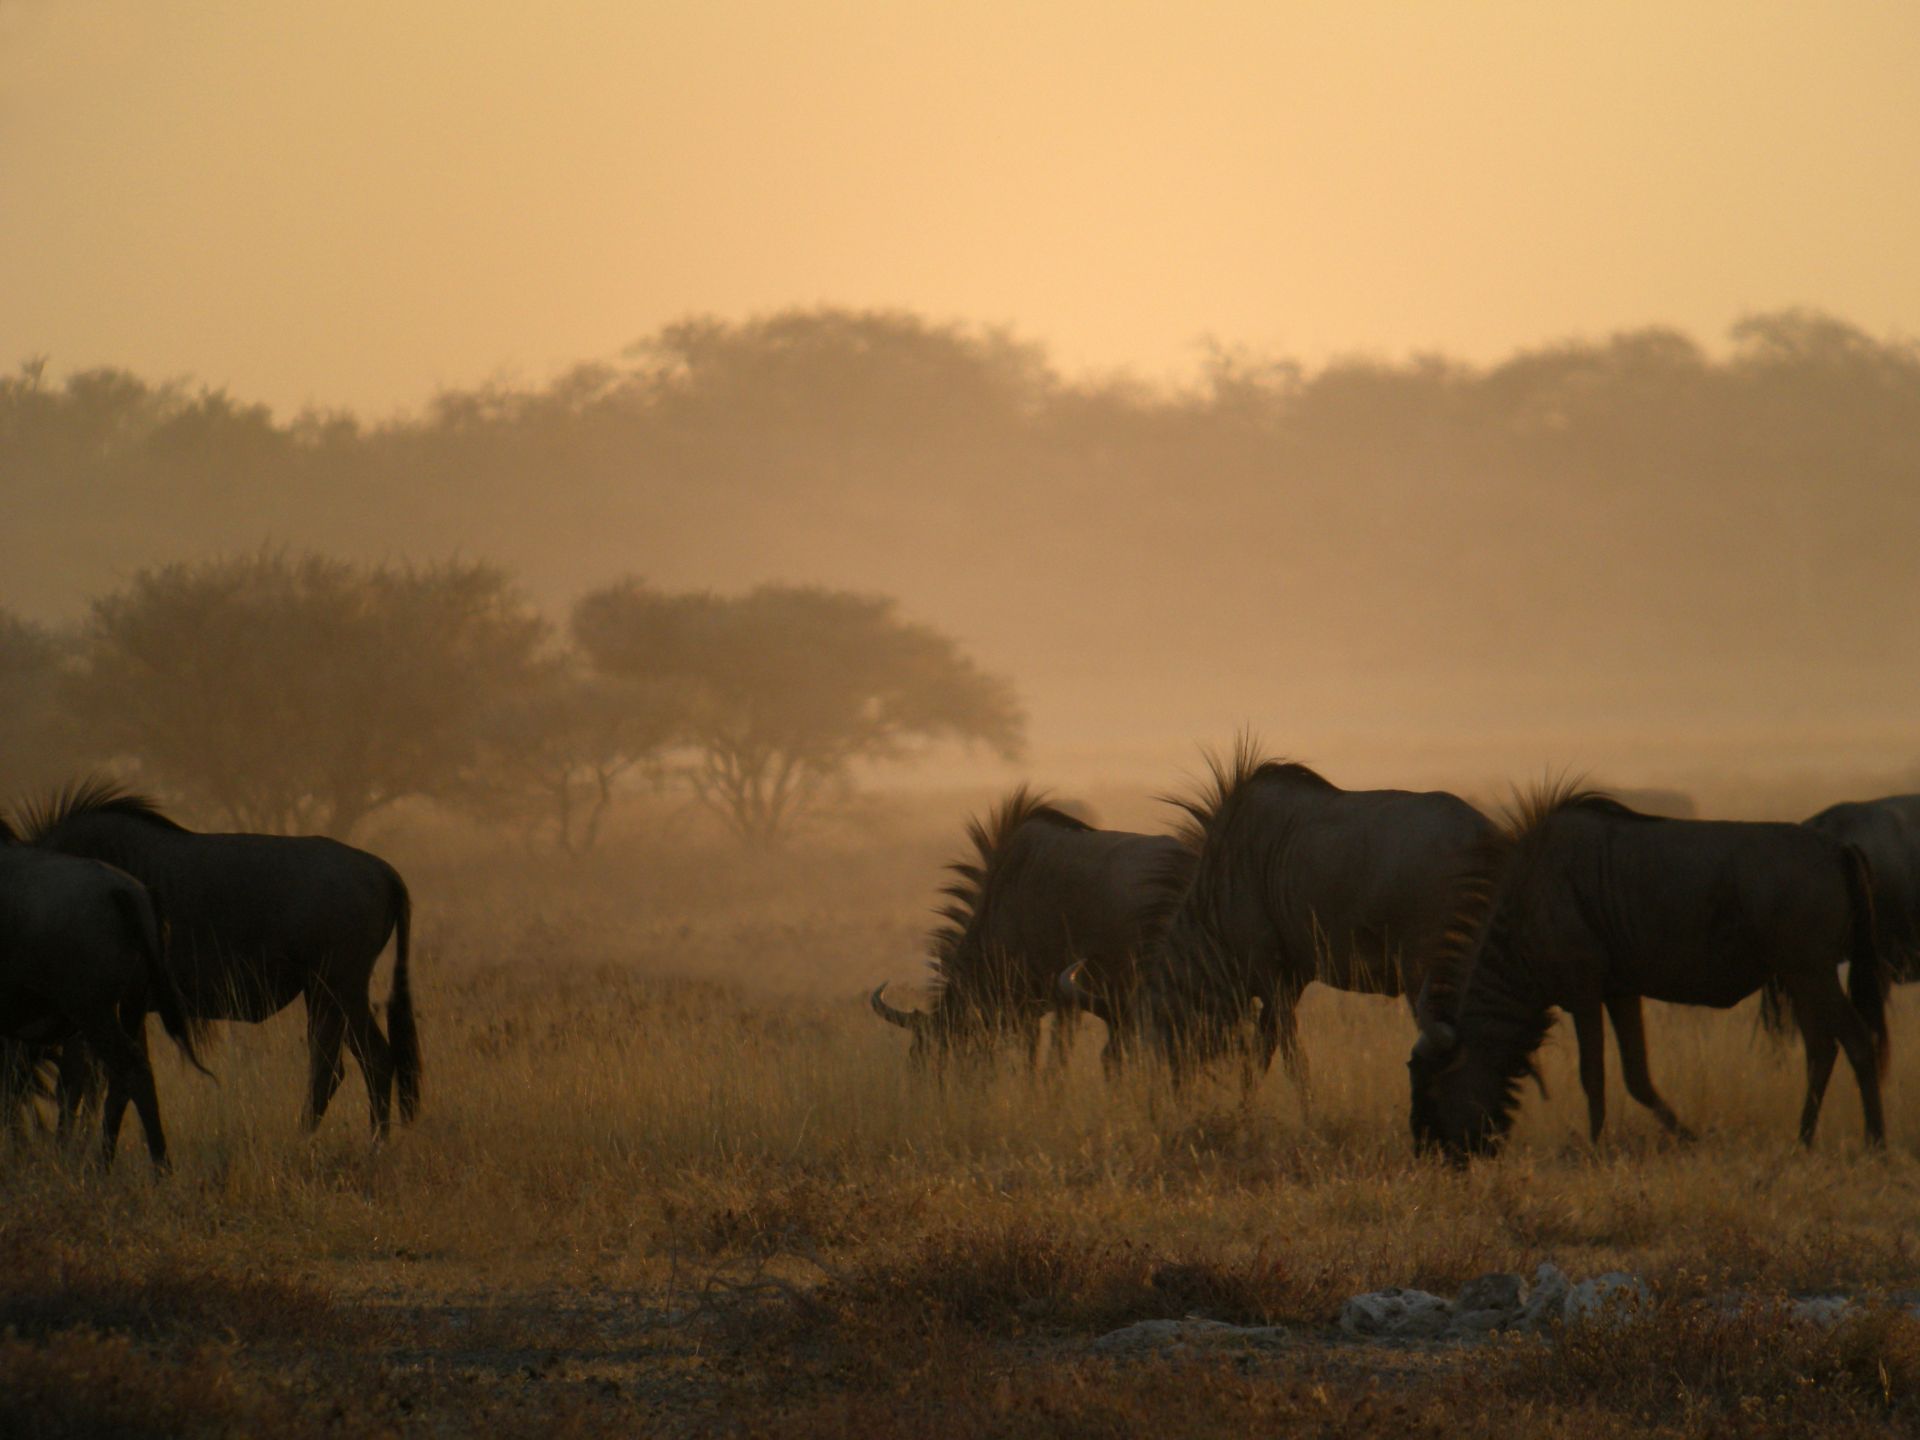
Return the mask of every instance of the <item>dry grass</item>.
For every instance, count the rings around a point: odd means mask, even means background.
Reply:
[[[1413,1159],[1405,1132],[1406,1016],[1392,1004],[1314,991],[1301,1018],[1314,1078],[1310,1107],[1276,1074],[1246,1103],[1230,1081],[1173,1099],[1148,1076],[1105,1086],[1092,1025],[1066,1075],[1031,1079],[1016,1064],[930,1083],[906,1072],[903,1039],[862,1008],[864,983],[913,976],[915,938],[948,832],[903,822],[881,847],[828,840],[764,864],[718,863],[696,842],[616,848],[582,868],[513,856],[396,854],[423,899],[418,990],[428,1065],[426,1115],[379,1153],[369,1148],[357,1073],[315,1139],[295,1127],[304,1066],[299,1015],[229,1031],[211,1059],[218,1087],[165,1060],[159,1078],[178,1173],[156,1186],[131,1142],[110,1178],[39,1143],[7,1155],[0,1193],[0,1433],[460,1433],[479,1425],[560,1432],[1109,1434],[1287,1428],[1312,1433],[1835,1433],[1914,1423],[1920,1352],[1913,1323],[1886,1313],[1813,1335],[1763,1307],[1729,1319],[1704,1302],[1727,1292],[1920,1289],[1909,1220],[1920,1200],[1920,1051],[1895,1050],[1887,1155],[1865,1153],[1852,1081],[1837,1074],[1814,1154],[1793,1145],[1800,1062],[1754,1039],[1751,1014],[1651,1013],[1655,1079],[1703,1140],[1676,1148],[1613,1085],[1609,1141],[1590,1149],[1567,1036],[1546,1052],[1550,1103],[1531,1096],[1507,1156],[1461,1173]],[[1611,1337],[1415,1359],[1341,1347],[1323,1333],[1346,1294],[1395,1283],[1447,1290],[1486,1270],[1530,1270],[1549,1259],[1576,1275],[1620,1267],[1645,1274],[1669,1302],[1654,1318]],[[1123,1365],[1089,1356],[1087,1339],[1137,1319],[1194,1315],[1301,1327],[1302,1346],[1259,1358]]]

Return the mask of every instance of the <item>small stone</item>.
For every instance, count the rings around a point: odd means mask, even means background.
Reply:
[[[1452,1316],[1452,1305],[1445,1299],[1425,1291],[1392,1289],[1352,1296],[1343,1305],[1339,1319],[1340,1327],[1351,1335],[1374,1338],[1433,1339],[1444,1333]]]
[[[1571,1287],[1568,1276],[1552,1263],[1542,1263],[1537,1270],[1516,1327],[1529,1330],[1538,1330],[1562,1318]]]
[[[1604,1322],[1619,1324],[1650,1303],[1651,1295],[1639,1277],[1623,1272],[1608,1272],[1574,1285],[1565,1299],[1564,1318],[1570,1324]]]

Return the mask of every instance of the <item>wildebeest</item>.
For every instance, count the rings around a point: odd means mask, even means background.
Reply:
[[[328,838],[194,832],[175,823],[145,797],[98,779],[84,782],[23,814],[23,835],[37,847],[101,860],[125,870],[150,888],[172,928],[167,961],[190,1019],[263,1021],[302,996],[306,1006],[310,1069],[305,1124],[316,1127],[343,1076],[342,1041],[353,1052],[366,1082],[375,1136],[385,1135],[396,1085],[401,1119],[412,1120],[419,1105],[421,1059],[409,988],[411,896],[397,871],[379,857]],[[391,935],[396,956],[388,1005],[389,1036],[381,1035],[368,996],[373,967]]]
[[[1579,1026],[1581,1074],[1592,1104],[1602,1088],[1597,1012],[1610,1001],[1633,996],[1726,1009],[1775,979],[1790,999],[1805,1038],[1808,1076],[1800,1139],[1810,1144],[1837,1047],[1844,1047],[1861,1091],[1868,1138],[1878,1144],[1883,1136],[1879,1080],[1887,1053],[1882,974],[1877,958],[1866,867],[1858,850],[1802,826],[1775,823],[1666,820],[1641,814],[1598,792],[1558,784],[1524,800],[1488,849],[1479,890],[1468,899],[1430,987],[1429,1015],[1409,1062],[1414,1140],[1459,1158],[1494,1147],[1511,1126],[1520,1087],[1557,1008],[1595,1023]],[[1664,1109],[1646,1072],[1643,1042],[1633,1033],[1638,1074],[1621,1026],[1629,1088],[1641,1102]],[[1851,1001],[1837,979],[1835,956],[1849,957]]]
[[[1871,873],[1876,927],[1882,959],[1893,981],[1908,982],[1920,978],[1920,795],[1900,795],[1862,802],[1846,802],[1830,806],[1802,823],[1862,851]]]
[[[13,1080],[37,1084],[38,1048],[81,1037],[108,1078],[102,1116],[103,1162],[111,1165],[127,1102],[136,1106],[155,1170],[165,1172],[169,1162],[146,1040],[146,1014],[152,1008],[184,1055],[199,1068],[180,999],[164,960],[163,932],[146,889],[132,876],[101,862],[40,850],[26,845],[0,820],[0,1034],[19,1044],[7,1056]]]
[[[1111,1027],[1107,1061],[1116,1062],[1125,1042],[1124,1013],[1134,996],[1133,968],[1154,878],[1180,861],[1185,851],[1173,838],[1097,829],[1063,812],[1023,785],[968,831],[975,855],[948,867],[958,877],[946,889],[945,924],[932,932],[929,945],[938,994],[929,1010],[907,1012],[886,1003],[881,985],[870,997],[876,1014],[913,1032],[911,1053],[916,1059],[986,1048],[998,1039],[1017,1037],[1025,1042],[1030,1064],[1036,1059],[1042,1018],[1054,1014],[1055,1055],[1062,1059],[1076,1006],[1061,1001],[1055,982],[1064,969],[1083,960],[1090,1005]]]
[[[1492,826],[1466,801],[1445,792],[1344,791],[1303,764],[1266,759],[1244,738],[1228,759],[1209,755],[1210,780],[1196,797],[1175,801],[1187,813],[1180,837],[1187,853],[1184,867],[1165,876],[1162,923],[1152,926],[1142,963],[1147,1028],[1176,1076],[1227,1051],[1259,1001],[1257,1061],[1264,1070],[1278,1048],[1295,1078],[1302,1078],[1294,1013],[1302,991],[1314,980],[1346,990],[1407,997],[1416,1010],[1429,959],[1458,907],[1454,891]]]

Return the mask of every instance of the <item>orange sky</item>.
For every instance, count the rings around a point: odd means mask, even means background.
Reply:
[[[147,0],[0,0],[0,363],[50,352],[56,370],[101,362],[199,379],[288,410],[310,402],[382,413],[497,374],[534,382],[696,310],[734,317],[800,302],[890,306],[1011,325],[1072,368],[1129,366],[1154,379],[1188,372],[1204,335],[1302,356],[1431,348],[1487,359],[1522,344],[1660,321],[1715,339],[1739,313],[1794,304],[1821,305],[1880,333],[1920,332],[1920,7],[1877,3],[1327,3],[1207,3],[636,0],[356,0],[238,5]]]

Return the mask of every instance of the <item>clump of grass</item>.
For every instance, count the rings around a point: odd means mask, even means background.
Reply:
[[[1700,1302],[1658,1307],[1615,1324],[1563,1328],[1548,1346],[1521,1346],[1508,1352],[1496,1374],[1508,1393],[1610,1410],[1647,1426],[1675,1426],[1699,1432],[1801,1433],[1920,1428],[1920,1321],[1899,1308],[1871,1307],[1828,1328],[1794,1319],[1785,1304],[1754,1301],[1732,1310]]]
[[[22,1336],[42,1336],[77,1327],[148,1337],[184,1335],[199,1338],[237,1336],[249,1341],[270,1340],[328,1343],[344,1339],[350,1326],[318,1291],[283,1279],[255,1274],[229,1275],[197,1271],[168,1259],[147,1272],[129,1275],[104,1266],[65,1264],[35,1273],[9,1273],[0,1283],[0,1329]]]
[[[924,1194],[906,1196],[865,1179],[834,1173],[790,1172],[771,1167],[753,1172],[686,1177],[662,1200],[654,1238],[659,1245],[713,1258],[739,1252],[830,1251],[853,1243],[867,1243],[888,1228],[913,1222],[924,1204]]]
[[[43,1440],[98,1440],[102,1437],[148,1437],[274,1435],[289,1440],[335,1432],[347,1413],[339,1405],[305,1408],[281,1385],[244,1369],[238,1362],[238,1347],[226,1342],[163,1350],[139,1343],[127,1335],[69,1330],[37,1344],[9,1335],[0,1338],[0,1434],[38,1437]]]
[[[1201,1317],[1243,1324],[1273,1324],[1298,1318],[1322,1303],[1316,1285],[1302,1283],[1265,1247],[1233,1257],[1169,1255],[1127,1239],[1098,1240],[1046,1231],[1017,1220],[1009,1224],[951,1226],[924,1233],[897,1253],[870,1255],[816,1287],[787,1292],[789,1304],[743,1337],[756,1346],[814,1345],[829,1331],[851,1336],[888,1335],[888,1350],[922,1347],[934,1336],[965,1335],[977,1340],[1096,1335],[1141,1320]]]
[[[233,1268],[209,1263],[205,1255],[129,1246],[98,1213],[75,1222],[66,1233],[15,1224],[0,1230],[0,1330],[27,1338],[80,1328],[144,1338],[225,1339],[334,1343],[366,1328],[341,1317],[325,1294],[311,1285],[252,1266]]]

